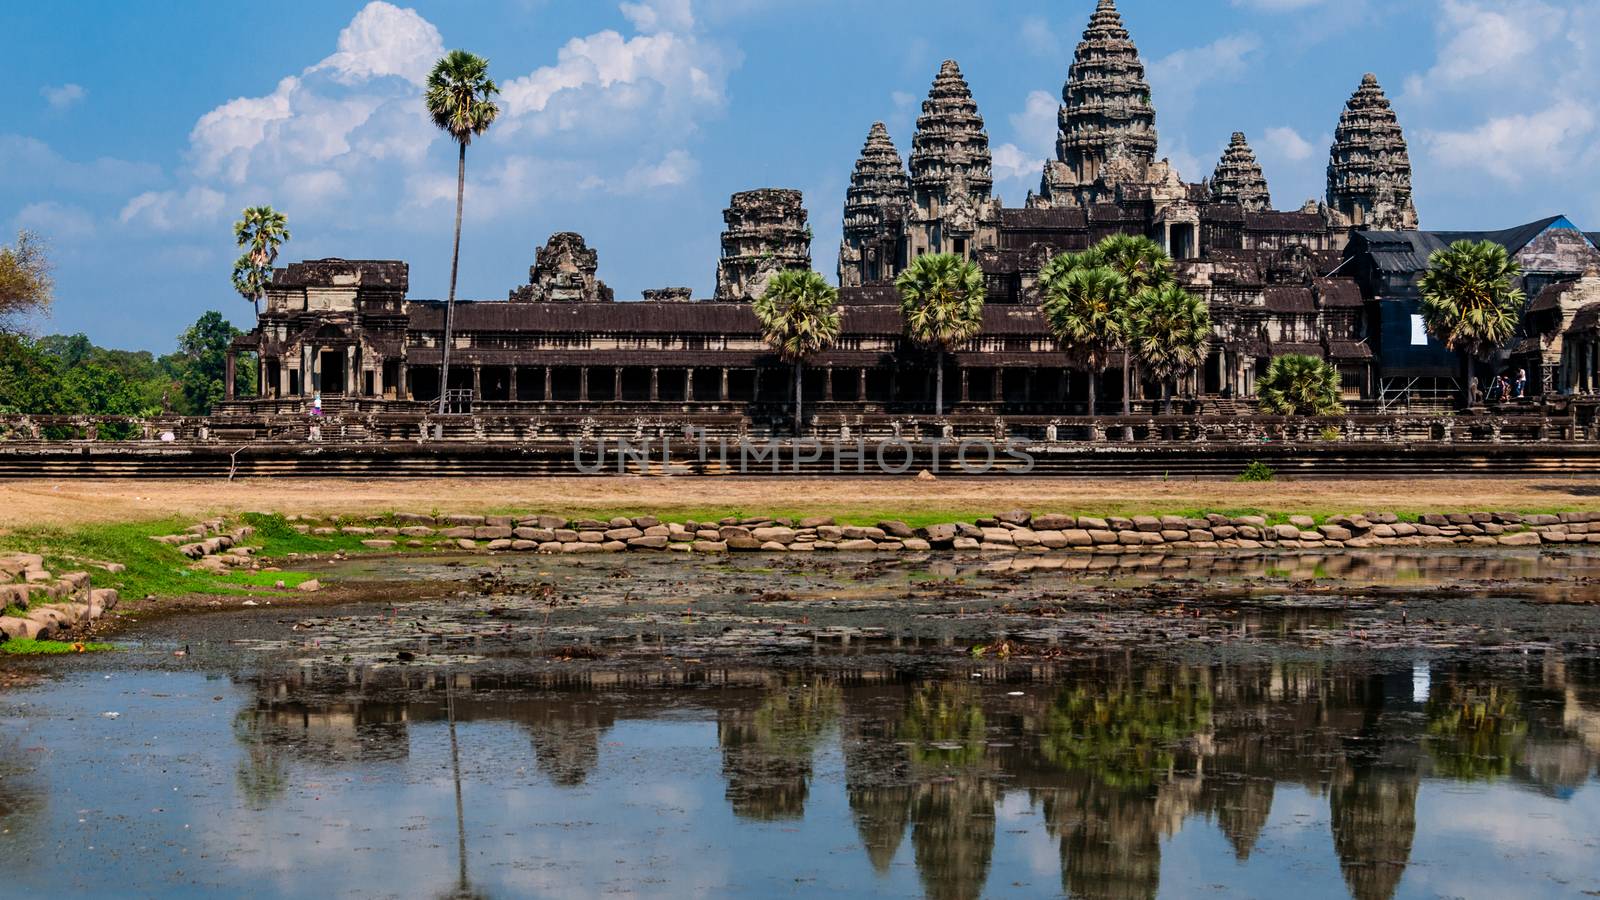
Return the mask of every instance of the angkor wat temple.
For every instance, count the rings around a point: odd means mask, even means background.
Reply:
[[[979,262],[989,286],[982,333],[947,359],[946,406],[956,414],[1085,413],[1088,374],[1056,346],[1039,311],[1038,271],[1051,257],[1120,233],[1150,236],[1169,250],[1183,285],[1209,302],[1215,332],[1207,361],[1180,388],[1189,409],[1226,410],[1252,393],[1270,357],[1290,352],[1316,355],[1336,364],[1347,401],[1368,411],[1444,402],[1456,395],[1459,361],[1421,329],[1416,285],[1430,252],[1460,238],[1498,240],[1523,264],[1529,306],[1521,332],[1496,362],[1505,369],[1527,368],[1531,393],[1548,397],[1600,393],[1600,257],[1595,238],[1560,216],[1499,232],[1419,231],[1407,145],[1395,112],[1374,75],[1363,76],[1338,118],[1324,199],[1275,211],[1265,175],[1243,133],[1236,133],[1211,178],[1189,183],[1159,154],[1155,107],[1143,63],[1113,0],[1099,0],[1066,77],[1055,156],[1022,207],[1007,207],[994,195],[990,148],[983,118],[956,61],[942,63],[918,119],[906,164],[882,123],[872,124],[846,194],[837,271],[845,313],[841,340],[809,362],[805,391],[816,414],[932,411],[932,361],[906,341],[893,278],[921,253],[952,252]],[[798,190],[764,189],[734,195],[726,212],[713,299],[695,301],[686,287],[646,291],[640,302],[619,302],[598,276],[599,256],[577,233],[556,233],[536,254],[527,283],[511,289],[506,301],[456,303],[448,389],[469,408],[507,412],[622,411],[669,403],[673,409],[734,412],[789,403],[792,389],[786,365],[763,342],[750,303],[776,271],[813,267],[808,213]],[[324,259],[278,269],[256,329],[233,346],[261,359],[258,397],[228,405],[239,412],[300,411],[317,391],[327,402],[364,408],[419,409],[440,395],[445,303],[409,299],[405,262]],[[1099,394],[1107,409],[1121,406],[1121,376],[1113,369]],[[1134,378],[1135,399],[1158,393]]]

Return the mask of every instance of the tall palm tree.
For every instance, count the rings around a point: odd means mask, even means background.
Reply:
[[[1173,261],[1161,245],[1147,237],[1119,234],[1103,239],[1093,250],[1100,263],[1121,275],[1127,284],[1126,296],[1130,301],[1173,280]],[[1131,415],[1132,361],[1131,349],[1125,344],[1123,348],[1123,415]]]
[[[253,302],[258,318],[260,310],[260,299],[265,296],[274,264],[282,244],[290,240],[286,216],[268,205],[245,208],[234,228],[237,246],[245,250],[234,264],[231,280],[235,289],[245,300]]]
[[[1170,413],[1169,381],[1175,383],[1203,361],[1211,335],[1211,321],[1206,303],[1173,283],[1167,283],[1135,296],[1130,308],[1127,344],[1139,365],[1160,380],[1163,405]]]
[[[1263,411],[1276,415],[1329,416],[1345,412],[1339,394],[1339,378],[1337,370],[1325,361],[1316,357],[1300,354],[1285,354],[1272,359],[1265,372],[1257,381],[1258,402]]]
[[[936,350],[937,359],[936,380],[936,415],[943,415],[945,355],[948,351],[965,343],[977,335],[982,328],[982,312],[986,294],[986,286],[982,271],[976,264],[952,254],[926,254],[917,258],[896,280],[908,334],[913,341]]]
[[[1471,404],[1472,361],[1484,358],[1514,335],[1524,306],[1524,293],[1512,283],[1522,275],[1522,269],[1501,244],[1490,242],[1459,241],[1431,255],[1428,269],[1421,281],[1421,314],[1427,332],[1460,356],[1463,373],[1462,390],[1464,407]]]
[[[456,290],[464,197],[466,150],[473,138],[484,133],[497,118],[500,109],[491,99],[500,89],[488,75],[488,60],[466,51],[452,50],[435,64],[426,82],[425,104],[436,126],[449,133],[459,145],[457,199],[451,273],[445,319],[443,352],[439,398],[439,414],[445,414],[453,324],[453,307]]]
[[[1056,265],[1053,259],[1048,281],[1043,282],[1042,306],[1049,329],[1062,349],[1083,359],[1089,371],[1088,388],[1088,411],[1093,416],[1097,406],[1097,385],[1115,349],[1125,343],[1127,323],[1123,311],[1128,283],[1121,275],[1106,267],[1076,267],[1066,262]]]
[[[807,357],[828,347],[838,338],[841,328],[841,316],[837,289],[828,284],[821,275],[809,270],[786,270],[774,275],[762,296],[753,301],[753,310],[761,325],[765,341],[794,366],[794,425],[797,436],[802,430],[802,400],[803,366]]]

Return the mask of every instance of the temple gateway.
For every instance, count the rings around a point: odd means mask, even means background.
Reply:
[[[841,340],[809,362],[806,387],[811,413],[932,412],[933,362],[906,340],[893,278],[923,252],[953,253],[978,262],[989,284],[982,332],[947,360],[945,404],[951,415],[1084,414],[1089,375],[1058,349],[1039,310],[1038,271],[1051,258],[1121,233],[1153,237],[1171,252],[1182,285],[1208,302],[1215,330],[1207,361],[1181,386],[1187,409],[1225,411],[1254,394],[1256,378],[1275,354],[1310,353],[1336,365],[1347,402],[1367,411],[1447,405],[1457,393],[1458,361],[1419,327],[1417,283],[1431,252],[1462,238],[1499,241],[1522,264],[1529,303],[1521,330],[1496,362],[1528,371],[1530,391],[1547,397],[1600,393],[1600,239],[1560,216],[1495,232],[1420,231],[1406,142],[1395,112],[1374,74],[1362,77],[1338,117],[1323,197],[1290,210],[1273,210],[1268,181],[1243,133],[1235,133],[1210,179],[1188,183],[1158,151],[1156,108],[1139,53],[1113,0],[1098,0],[1066,76],[1055,156],[1022,206],[1008,207],[995,197],[988,135],[978,106],[956,61],[940,65],[904,159],[883,123],[871,124],[847,190],[837,268],[844,313]],[[334,407],[423,411],[449,389],[455,410],[623,412],[658,403],[689,411],[753,413],[791,401],[790,370],[763,341],[750,303],[779,270],[813,267],[809,217],[800,191],[770,188],[735,194],[726,210],[713,299],[695,301],[686,287],[651,289],[638,302],[618,302],[599,276],[598,252],[576,233],[557,232],[536,252],[527,283],[509,289],[507,300],[456,303],[449,385],[441,385],[444,302],[410,299],[405,262],[326,259],[294,263],[276,271],[256,328],[232,347],[260,359],[257,397],[230,399],[227,409],[257,413],[301,412],[316,392]],[[1120,407],[1122,377],[1113,369],[1099,395],[1108,409]],[[1133,400],[1158,394],[1135,376]]]

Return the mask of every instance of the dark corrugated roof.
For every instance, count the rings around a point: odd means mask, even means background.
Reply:
[[[1047,208],[1025,209],[1001,209],[999,219],[1000,228],[1031,229],[1081,229],[1087,227],[1087,212],[1080,208],[1069,208],[1059,209]]]
[[[1269,286],[1263,290],[1265,306],[1269,311],[1280,313],[1313,313],[1316,309],[1314,294],[1310,288],[1289,286]]]
[[[279,288],[308,287],[335,287],[335,279],[344,276],[354,276],[355,286],[388,288],[408,291],[408,264],[398,260],[350,260],[329,258],[292,263],[284,268],[274,270],[271,286]]]
[[[1370,347],[1364,342],[1354,342],[1328,341],[1328,356],[1334,359],[1346,360],[1357,359],[1371,359],[1374,355]]]
[[[1498,231],[1475,232],[1471,231],[1441,231],[1432,233],[1446,246],[1460,240],[1482,241],[1487,240],[1502,245],[1512,254],[1517,253],[1541,233],[1565,216],[1557,215],[1522,225]]]
[[[1320,305],[1326,308],[1348,308],[1361,307],[1364,303],[1359,284],[1352,278],[1335,278],[1331,279],[1318,279],[1315,283]]]

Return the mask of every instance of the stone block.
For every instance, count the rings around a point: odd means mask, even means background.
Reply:
[[[775,541],[761,542],[759,549],[764,552],[785,552],[790,548],[787,544]]]
[[[568,554],[582,554],[597,553],[604,552],[599,541],[594,542],[575,541],[561,543],[562,552]]]
[[[861,552],[866,551],[875,552],[877,548],[877,542],[866,538],[845,539],[838,543],[837,550],[844,552]]]
[[[885,539],[887,535],[881,528],[873,527],[862,527],[848,526],[843,529],[843,539],[848,540],[868,540],[877,541]],[[819,537],[822,532],[819,528]]]
[[[1031,527],[1038,531],[1062,531],[1078,527],[1077,517],[1058,514],[1045,514],[1032,518]]]
[[[662,525],[658,517],[646,515],[631,518],[631,525],[641,531]]]
[[[972,537],[962,536],[955,539],[952,543],[952,548],[957,551],[975,551],[980,549],[980,543],[978,539]]]
[[[605,532],[605,536],[608,541],[628,541],[632,539],[645,536],[642,530],[634,527],[631,524],[625,527],[619,527],[610,529]]]
[[[1037,534],[1034,530],[1027,528],[1019,528],[1010,531],[1010,536],[1013,543],[1020,547],[1032,547],[1040,544],[1041,542]]]
[[[904,539],[902,542],[904,549],[908,551],[921,552],[932,550],[932,544],[928,540],[913,537]]]
[[[434,516],[428,514],[408,513],[396,513],[393,517],[395,521],[407,525],[430,526],[435,525],[435,520]]]
[[[539,542],[530,540],[520,539],[512,541],[512,550],[518,552],[531,552],[537,550]]]
[[[645,550],[664,550],[669,542],[666,535],[642,535],[627,540],[627,546],[634,549]]]
[[[1031,512],[1021,509],[1015,509],[998,514],[994,517],[998,522],[1019,525],[1027,525],[1031,520]]]
[[[1315,520],[1308,516],[1296,515],[1289,517],[1288,523],[1303,531],[1313,529],[1317,526]]]
[[[376,550],[386,550],[393,549],[396,545],[396,541],[389,539],[374,539],[361,540],[361,544],[365,547]]]
[[[1231,539],[1237,536],[1240,529],[1236,526],[1229,524],[1214,524],[1211,530],[1217,540],[1226,540]]]
[[[1164,529],[1158,533],[1164,543],[1175,543],[1189,540],[1189,532],[1186,530],[1181,530],[1175,529]]]
[[[456,539],[467,538],[475,538],[477,529],[472,526],[457,526],[442,530],[440,533],[443,537]]]
[[[835,525],[835,521],[833,517],[821,516],[802,518],[798,523],[798,527],[802,529],[815,529],[825,526],[830,526]]]
[[[1353,531],[1349,528],[1337,525],[1322,525],[1319,530],[1325,539],[1332,541],[1350,541],[1354,536]]]
[[[1162,524],[1160,519],[1152,516],[1136,516],[1131,520],[1132,527],[1138,531],[1143,532],[1156,533],[1162,530]]]
[[[433,536],[434,529],[430,527],[418,525],[410,525],[399,529],[399,534],[408,537],[412,537],[416,538]]]
[[[757,528],[750,532],[751,537],[763,543],[775,543],[785,544],[792,543],[797,535],[793,529],[785,527],[765,527]]]
[[[1060,530],[1040,530],[1035,532],[1040,545],[1048,549],[1062,549],[1069,546],[1065,532]]]
[[[487,525],[475,527],[473,537],[478,540],[495,540],[508,539],[513,536],[513,529],[509,526]]]
[[[593,530],[586,530],[578,532],[578,542],[589,544],[598,544],[603,543],[606,539],[603,531]]]
[[[548,542],[540,542],[538,548],[538,552],[550,554],[558,553],[562,552],[564,544],[558,541],[550,541]]]
[[[4,635],[8,639],[36,639],[40,637],[40,633],[46,626],[41,623],[28,618],[6,616],[0,618],[0,635]]]
[[[1301,535],[1300,530],[1297,526],[1290,524],[1277,525],[1271,529],[1270,537],[1277,540],[1299,540]]]
[[[878,523],[878,527],[883,531],[886,536],[901,540],[908,538],[915,537],[916,531],[903,521],[895,520],[888,520]]]
[[[1212,542],[1216,539],[1214,533],[1208,529],[1200,529],[1190,529],[1187,533],[1187,537],[1189,541],[1197,543],[1208,542]]]
[[[958,535],[958,531],[955,525],[946,523],[931,525],[922,530],[926,539],[935,545],[948,545],[953,542]]]
[[[557,528],[553,530],[553,536],[554,540],[562,543],[574,543],[579,541],[579,533],[575,530],[567,528]]]
[[[985,528],[982,532],[982,541],[985,543],[995,543],[1009,545],[1014,545],[1015,541],[1011,530],[1003,528]]]
[[[485,524],[485,520],[483,516],[479,515],[447,515],[440,518],[439,521],[452,526],[468,526],[475,527]]]
[[[709,540],[697,540],[692,543],[693,552],[700,553],[724,553],[728,551],[728,546],[726,542]]]
[[[343,526],[339,528],[339,532],[346,535],[358,536],[363,535],[370,535],[374,533],[373,528],[365,526]]]
[[[1077,522],[1078,528],[1088,531],[1107,531],[1112,530],[1110,525],[1107,520],[1103,518],[1083,516],[1078,518]]]
[[[493,539],[486,545],[486,549],[492,552],[498,552],[512,550],[514,547],[514,543],[510,538]]]
[[[624,541],[616,540],[608,540],[600,545],[602,550],[608,553],[619,553],[628,551],[628,546]]]
[[[459,549],[468,550],[476,550],[477,546],[476,542],[469,538],[460,538],[455,540],[455,544]]]

